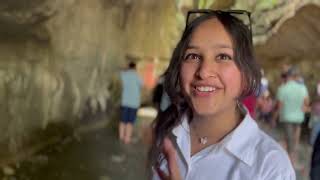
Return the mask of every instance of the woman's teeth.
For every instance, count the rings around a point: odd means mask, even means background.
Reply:
[[[199,91],[204,92],[211,92],[216,90],[216,88],[211,86],[198,86],[195,88]]]

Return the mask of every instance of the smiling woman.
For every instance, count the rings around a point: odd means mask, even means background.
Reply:
[[[261,75],[253,54],[250,28],[233,14],[234,12],[250,14],[244,11],[222,11],[198,10],[202,14],[191,21],[187,23],[184,33],[173,53],[170,64],[165,74],[165,89],[169,96],[172,103],[164,112],[160,112],[153,124],[154,130],[153,143],[150,153],[150,164],[153,179],[169,179],[173,180],[184,179],[196,180],[213,179],[225,180],[234,179],[253,179],[258,180],[295,179],[294,171],[284,150],[274,141],[259,129],[255,122],[241,103],[241,99],[253,93],[258,89]]]
[[[235,99],[240,96],[241,80],[241,74],[234,60],[234,55],[232,41],[228,34],[224,29],[223,25],[216,19],[213,19],[202,23],[200,28],[196,29],[186,50],[184,58],[181,67],[180,75],[181,83],[184,95],[190,99],[195,114],[202,116],[213,114],[220,111],[224,108],[229,111],[228,115],[235,115],[234,111],[235,109]],[[212,36],[213,33],[217,36]]]

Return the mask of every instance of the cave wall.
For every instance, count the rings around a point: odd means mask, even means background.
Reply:
[[[71,124],[80,119],[87,103],[90,102],[90,108],[94,110],[98,108],[105,110],[112,107],[106,107],[110,94],[108,88],[125,57],[122,51],[124,44],[123,28],[120,23],[123,16],[123,7],[120,0],[116,2],[101,0],[59,0],[36,2],[17,7],[18,2],[1,2],[0,26],[3,32],[0,38],[0,112],[1,116],[0,123],[0,143],[7,142],[12,151],[18,150],[22,142],[35,129],[45,129],[49,123],[65,121]]]
[[[155,70],[163,65],[156,66],[147,62],[157,62],[161,59],[167,60],[180,34],[178,34],[181,24],[177,23],[177,9],[176,2],[171,0],[158,1],[154,0],[141,0],[137,1],[123,0],[50,0],[40,1],[36,0],[28,2],[24,0],[5,0],[0,2],[0,115],[0,145],[8,146],[10,150],[14,152],[19,150],[31,135],[33,131],[44,130],[52,123],[65,123],[74,125],[83,120],[85,113],[112,112],[118,108],[120,95],[118,77],[118,73],[126,64],[129,59],[137,60],[138,69],[142,76],[148,71],[148,67],[153,66]],[[154,72],[146,74],[156,76]]]

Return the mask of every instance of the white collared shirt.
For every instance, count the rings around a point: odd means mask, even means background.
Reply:
[[[187,117],[184,116],[181,124],[174,128],[172,132],[176,137],[176,145],[179,147],[177,161],[180,169],[180,173],[184,180],[296,180],[295,173],[287,154],[280,145],[262,131],[248,113],[243,120],[238,126],[238,127],[229,134],[221,141],[214,145],[210,146],[195,154],[191,158],[191,150],[189,128]],[[163,171],[168,172],[166,159],[164,160],[160,166]],[[157,180],[160,179],[156,173],[154,173],[153,180]]]

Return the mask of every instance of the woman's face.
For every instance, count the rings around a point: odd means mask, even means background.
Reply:
[[[213,18],[204,22],[197,27],[193,33],[189,44],[183,57],[180,74],[181,86],[185,95],[190,98],[195,115],[215,115],[223,113],[230,113],[234,112],[236,104],[236,98],[241,94],[241,75],[240,71],[236,65],[234,60],[235,54],[231,38],[220,22],[215,18]]]

